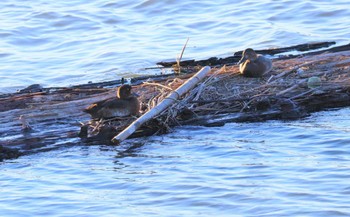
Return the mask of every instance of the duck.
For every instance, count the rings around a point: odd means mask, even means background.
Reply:
[[[252,48],[248,48],[243,51],[243,52],[241,60],[238,62],[240,71],[243,76],[256,78],[261,77],[272,70],[272,61],[268,58],[256,53]]]
[[[132,88],[129,84],[124,84],[118,88],[117,93],[117,97],[111,98],[96,102],[87,107],[83,111],[91,115],[92,119],[106,119],[116,117],[124,117],[131,116],[139,114],[140,105],[139,101],[136,96],[131,93]]]

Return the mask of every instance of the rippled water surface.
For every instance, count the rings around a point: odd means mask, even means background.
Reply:
[[[305,120],[285,123],[274,121],[264,123],[232,124],[217,128],[187,127],[180,127],[168,135],[151,137],[147,139],[132,140],[120,147],[94,146],[79,146],[23,157],[0,164],[0,204],[1,216],[318,216],[350,216],[350,167],[349,108],[338,111],[316,113]]]
[[[339,44],[348,43],[350,32],[350,4],[348,0],[325,1],[313,0],[302,1],[286,0],[277,1],[267,0],[258,1],[242,0],[203,1],[185,0],[181,1],[167,0],[137,0],[133,1],[123,0],[114,1],[106,0],[38,1],[1,0],[0,5],[0,56],[1,60],[0,73],[0,92],[10,92],[34,83],[39,83],[45,86],[64,86],[92,81],[112,80],[125,76],[152,73],[142,68],[154,66],[156,62],[163,60],[175,60],[187,38],[191,38],[183,57],[200,59],[215,56],[227,56],[246,47],[263,48],[287,46],[301,43],[331,40]]]

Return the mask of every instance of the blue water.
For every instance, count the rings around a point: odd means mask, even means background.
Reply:
[[[136,0],[131,3],[127,0],[110,1],[106,0],[85,1],[81,0],[67,1],[38,1],[1,0],[0,5],[0,57],[2,63],[0,67],[0,92],[12,92],[36,82],[44,86],[65,86],[84,83],[118,79],[124,76],[133,76],[159,72],[144,70],[145,67],[155,66],[156,62],[166,60],[174,61],[189,36],[190,40],[183,58],[201,59],[214,56],[229,56],[234,52],[248,47],[261,48],[280,47],[310,42],[327,41],[335,41],[339,44],[349,43],[350,33],[350,4],[348,0],[325,1],[313,0],[302,1],[286,0],[277,1],[267,0],[257,1],[241,0],[203,1],[185,0],[181,1],[167,0]]]
[[[348,126],[350,120],[349,109],[318,113],[304,120],[291,122],[270,121],[265,123],[231,124],[215,128],[193,127],[179,127],[168,135],[132,140],[120,147],[96,146],[79,146],[23,157],[0,164],[0,206],[1,216],[294,216],[350,216],[350,130]]]
[[[292,122],[269,121],[264,123],[228,124],[223,127],[208,128],[200,127],[179,127],[169,134],[131,140],[118,147],[100,145],[90,146],[79,145],[72,140],[72,146],[25,156],[0,163],[0,216],[193,216],[350,216],[350,108],[316,113],[306,119]],[[124,0],[112,1],[106,0],[36,1],[2,0],[0,4],[0,92],[11,92],[37,82],[45,86],[66,86],[94,81],[117,79],[121,77],[158,73],[143,69],[163,60],[174,60],[189,36],[190,40],[183,57],[200,59],[215,56],[227,56],[246,47],[260,48],[279,47],[309,42],[335,41],[339,44],[349,43],[350,30],[350,4],[348,0],[325,1],[321,0],[295,1],[288,0],[274,1],[212,1],[136,0],[132,2]]]

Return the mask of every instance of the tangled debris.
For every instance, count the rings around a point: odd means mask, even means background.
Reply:
[[[261,78],[247,78],[240,75],[237,66],[225,66],[213,68],[209,76],[190,91],[180,100],[176,102],[168,109],[155,117],[139,129],[134,136],[142,136],[151,134],[168,132],[175,126],[192,124],[190,125],[219,126],[232,121],[240,122],[245,121],[261,121],[269,119],[277,119],[290,120],[306,117],[309,113],[327,108],[341,107],[350,105],[349,89],[350,85],[350,51],[334,54],[326,54],[286,60],[275,60],[273,70]],[[173,78],[160,82],[154,83],[146,82],[135,89],[141,97],[143,113],[152,109],[184,82],[184,79]],[[133,122],[137,117],[123,120],[108,120],[89,122],[89,127],[94,136],[102,137],[108,141]]]

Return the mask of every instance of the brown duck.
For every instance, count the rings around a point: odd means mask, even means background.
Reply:
[[[140,105],[137,97],[132,95],[131,91],[132,87],[129,85],[121,85],[118,89],[116,98],[112,98],[96,102],[92,104],[83,111],[90,114],[93,119],[101,119],[101,118],[105,119],[115,117],[124,117],[132,115],[136,115],[139,113]]]
[[[272,61],[269,59],[261,55],[256,53],[253,49],[249,48],[248,48],[243,52],[241,60],[236,64],[239,64],[240,68],[240,72],[246,77],[262,77],[262,75],[272,70]]]

